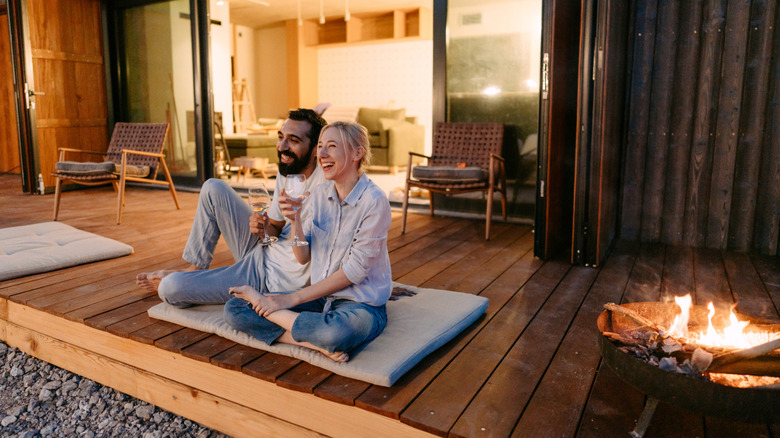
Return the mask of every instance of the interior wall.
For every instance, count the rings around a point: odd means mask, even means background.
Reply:
[[[4,78],[0,83],[0,172],[7,172],[20,173],[20,160],[16,119],[13,83],[11,79],[13,75],[8,23],[5,11],[5,1],[0,3],[0,78]]]
[[[285,22],[280,22],[278,24],[254,30],[254,49],[251,67],[254,71],[255,87],[251,91],[256,114],[260,118],[285,118],[290,108],[287,95],[288,84],[286,35]]]
[[[419,124],[424,125],[426,130],[426,153],[431,153],[432,123],[433,68],[433,44],[431,40],[424,40],[383,44],[376,44],[320,48],[318,55],[318,72],[319,102],[330,102],[334,106],[340,106],[394,108],[406,108],[406,116],[417,116]]]

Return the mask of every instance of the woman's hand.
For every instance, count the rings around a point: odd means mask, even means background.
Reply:
[[[292,294],[262,294],[257,303],[253,303],[253,309],[261,316],[266,317],[279,310],[289,309],[296,306],[296,301]]]
[[[300,199],[296,200],[286,196],[286,193],[284,189],[283,188],[278,199],[278,200],[283,216],[293,222],[296,220],[296,209],[301,207],[304,199],[310,194],[307,191]]]

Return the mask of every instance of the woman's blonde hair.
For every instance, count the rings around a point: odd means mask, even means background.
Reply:
[[[341,121],[335,121],[325,126],[320,133],[320,139],[326,130],[332,128],[338,130],[343,144],[352,150],[363,149],[363,155],[359,165],[359,171],[364,172],[371,162],[371,149],[367,129],[363,126],[357,123]]]

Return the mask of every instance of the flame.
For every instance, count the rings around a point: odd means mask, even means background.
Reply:
[[[731,306],[729,318],[730,324],[720,331],[715,328],[712,322],[715,311],[713,303],[708,302],[708,326],[706,332],[688,332],[688,323],[692,301],[690,294],[682,297],[675,297],[676,302],[681,311],[675,318],[669,330],[671,335],[686,339],[691,342],[699,345],[715,347],[736,348],[749,348],[772,340],[777,334],[750,332],[745,332],[745,328],[749,325],[749,321],[740,321],[734,312],[735,305]]]

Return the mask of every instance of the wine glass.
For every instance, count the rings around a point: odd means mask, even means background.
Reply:
[[[271,198],[265,184],[259,182],[259,184],[248,187],[248,194],[249,202],[253,210],[254,211],[262,215],[266,213],[270,207],[271,203]],[[271,244],[277,241],[277,237],[268,235],[267,230],[268,224],[267,217],[263,215],[264,221],[264,237],[260,242],[264,244]]]
[[[304,198],[305,184],[305,175],[301,174],[287,174],[284,190],[285,190],[285,196],[298,203],[302,202]],[[289,242],[289,246],[305,246],[309,244],[306,240],[299,240],[299,236],[295,232],[294,226],[292,231],[293,235],[293,240]],[[296,213],[296,222],[300,222],[300,206],[293,207]]]

